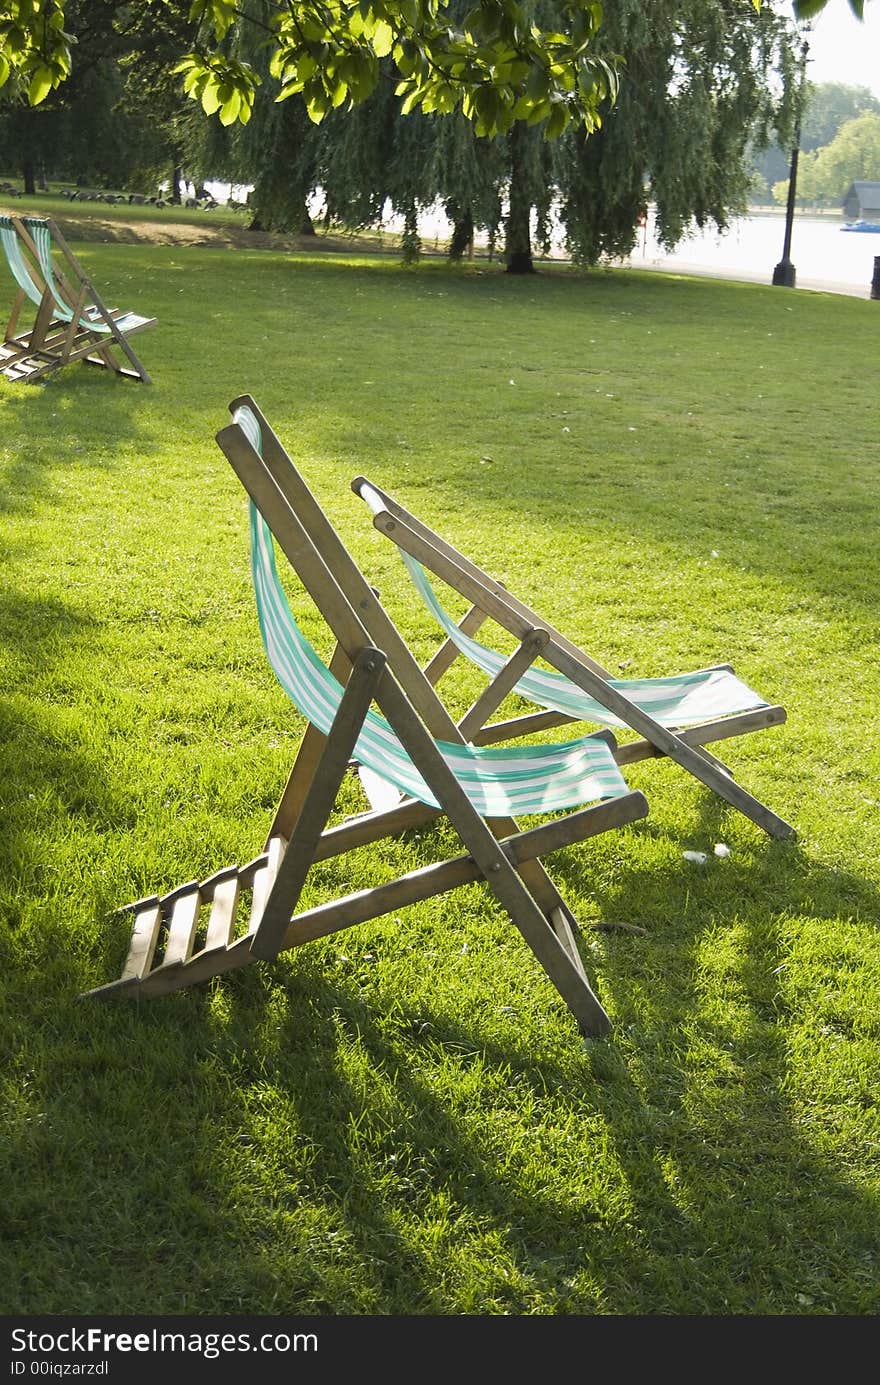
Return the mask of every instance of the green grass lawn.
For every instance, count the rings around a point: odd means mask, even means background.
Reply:
[[[497,271],[276,253],[92,244],[75,247],[107,300],[160,319],[135,345],[156,383],[149,388],[77,365],[40,386],[0,385],[2,489],[0,1003],[0,1312],[7,1314],[872,1314],[878,1311],[880,769],[878,647],[878,304],[852,298],[626,271],[510,278]],[[348,486],[358,472],[373,477],[614,669],[636,677],[730,661],[745,680],[788,709],[787,725],[718,748],[744,784],[799,829],[797,843],[776,843],[668,763],[633,765],[626,776],[651,802],[646,821],[550,857],[548,867],[582,922],[586,968],[615,1025],[611,1039],[586,1043],[524,943],[482,887],[472,887],[167,999],[102,1005],[77,997],[118,974],[129,931],[115,907],[259,853],[302,728],[262,655],[249,580],[245,496],[213,439],[235,394],[255,396],[421,658],[439,642],[392,551]],[[312,902],[431,861],[454,843],[437,827],[318,868],[306,894]],[[463,710],[479,681],[463,672],[448,678],[449,703]],[[328,632],[298,603],[313,641],[329,655]],[[339,810],[363,806],[351,782]],[[622,919],[645,932],[590,928]]]

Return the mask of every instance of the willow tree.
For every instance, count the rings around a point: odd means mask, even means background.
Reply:
[[[718,0],[623,0],[607,11],[596,49],[617,56],[623,74],[616,100],[603,96],[591,132],[571,124],[558,140],[545,140],[541,123],[516,120],[507,132],[488,138],[462,119],[405,116],[398,98],[377,93],[351,118],[326,124],[323,170],[345,175],[346,197],[332,206],[339,215],[356,206],[365,220],[380,213],[392,173],[397,206],[442,201],[454,222],[453,251],[460,252],[475,227],[495,234],[503,224],[505,262],[510,273],[533,270],[533,239],[546,248],[554,215],[558,216],[569,252],[588,265],[607,255],[624,255],[634,246],[647,200],[654,201],[660,239],[671,248],[693,222],[724,227],[746,204],[755,146],[790,135],[796,104],[799,46],[793,21],[775,11]],[[564,23],[562,9],[546,0],[538,12],[544,23]]]
[[[580,261],[593,264],[603,255],[619,256],[632,250],[648,200],[655,206],[657,238],[669,249],[677,244],[694,221],[700,228],[712,221],[722,231],[747,204],[754,149],[791,136],[798,101],[800,48],[792,20],[764,5],[759,13],[718,0],[622,0],[607,13],[602,40],[625,56],[619,97],[589,141],[568,130],[554,151],[554,176],[559,195],[559,213],[569,251]]]
[[[556,217],[568,252],[580,263],[594,264],[604,256],[622,256],[634,248],[648,201],[654,204],[658,237],[670,249],[680,241],[693,222],[701,227],[711,221],[721,230],[746,207],[755,149],[791,137],[798,99],[800,46],[792,19],[765,6],[759,11],[722,0],[620,0],[606,9],[598,48],[617,57],[622,75],[616,99],[600,102],[593,131],[569,126],[558,141],[536,140],[534,129],[519,122],[492,144],[503,160],[496,187],[505,205],[505,256],[509,272],[531,271],[533,226],[540,244],[546,247]]]

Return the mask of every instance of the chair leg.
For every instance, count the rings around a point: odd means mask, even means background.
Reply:
[[[267,840],[279,834],[289,841],[301,812],[304,800],[319,764],[327,739],[311,722],[306,728],[269,832]],[[328,668],[341,684],[346,685],[351,672],[351,663],[341,645],[337,643]]]
[[[498,843],[489,826],[476,811],[398,686],[389,678],[385,678],[378,697],[379,704],[414,763],[431,786],[441,806],[470,852],[492,892],[506,910],[572,1012],[585,1036],[597,1036],[608,1032],[611,1022],[582,971],[575,963],[551,926],[548,918]]]
[[[15,296],[12,309],[4,331],[4,342],[14,342],[16,329],[22,306],[23,306],[26,296],[23,289],[19,288]]]
[[[351,675],[327,738],[320,761],[309,785],[294,829],[267,900],[253,939],[252,950],[255,956],[270,959],[277,956],[308,872],[315,859],[315,851],[335,801],[366,715],[385,667],[385,655],[380,651],[366,647],[355,659]]]

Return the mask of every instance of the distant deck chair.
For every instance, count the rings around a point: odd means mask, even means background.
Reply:
[[[358,476],[351,487],[372,511],[374,526],[395,544],[419,594],[445,633],[445,640],[423,672],[434,686],[461,653],[492,679],[458,724],[461,732],[475,746],[508,741],[551,727],[578,721],[634,730],[641,738],[618,745],[614,756],[621,766],[654,756],[667,756],[776,839],[794,836],[794,828],[739,785],[729,769],[704,748],[707,744],[780,724],[787,718],[784,707],[767,703],[725,665],[664,678],[616,679],[589,656],[375,484]],[[474,633],[490,618],[522,643],[509,658],[474,638]],[[445,610],[428,578],[426,569],[473,604],[459,623]],[[513,691],[544,710],[488,725],[506,695]],[[541,640],[540,656],[552,669],[531,668],[534,641]]]
[[[474,881],[483,880],[520,931],[587,1036],[608,1031],[610,1020],[590,985],[577,947],[574,918],[539,860],[541,855],[644,817],[649,809],[643,794],[629,791],[611,752],[615,737],[607,730],[558,745],[480,748],[467,745],[251,396],[232,402],[233,421],[216,439],[250,496],[252,574],[263,641],[272,668],[308,724],[262,854],[242,868],[235,866],[129,906],[135,916],[128,953],[120,979],[86,993],[91,996],[156,996],[223,973]],[[297,905],[311,865],[434,819],[444,813],[463,842],[464,853],[379,885],[297,913]],[[330,828],[327,824],[346,770],[353,758],[395,782],[403,799],[392,811],[367,811]],[[329,669],[306,639],[294,618],[276,569],[273,536],[338,642]],[[513,813],[543,817],[572,809],[521,832]]]
[[[17,288],[0,351],[0,372],[9,380],[31,382],[78,359],[151,384],[150,377],[131,346],[128,338],[156,324],[157,319],[107,308],[52,219],[5,216],[0,216],[0,243]],[[19,331],[21,311],[28,299],[37,309],[31,328]],[[53,250],[64,263],[66,272],[53,260]],[[120,351],[128,359],[129,367],[118,359]]]

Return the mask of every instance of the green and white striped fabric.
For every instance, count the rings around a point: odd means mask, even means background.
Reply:
[[[609,685],[620,692],[664,727],[681,727],[768,706],[767,702],[726,668],[709,668],[674,676],[640,679],[608,679]],[[529,668],[515,685],[515,692],[537,705],[575,718],[611,727],[625,727],[626,723],[556,670]],[[464,633],[439,601],[422,565],[402,549],[397,549],[422,599],[448,636],[465,656],[490,677],[494,677],[506,663],[506,657]]]
[[[40,305],[42,294],[32,277],[21,253],[19,237],[15,227],[10,217],[3,215],[0,219],[0,242],[12,273],[19,286],[34,303]]]
[[[536,747],[480,748],[439,741],[437,747],[476,810],[483,816],[503,817],[560,810],[622,795],[629,791],[606,742],[587,736],[566,743]],[[262,638],[269,661],[286,692],[301,713],[323,733],[328,733],[344,690],[314,650],[295,621],[278,575],[271,531],[252,501],[250,508],[251,566]],[[355,758],[408,795],[436,808],[440,805],[386,720],[370,709],[355,748]],[[252,410],[242,407],[233,417],[256,450],[261,453],[261,430]]]
[[[45,220],[34,218],[23,218],[24,222],[35,244],[42,272],[55,303],[55,315],[60,321],[69,322],[73,319],[73,312],[62,296],[55,282],[50,228]],[[97,308],[91,307],[81,314],[78,320],[79,325],[96,333],[110,335],[113,329],[97,314]],[[129,312],[114,319],[115,326],[122,335],[149,320],[145,317]]]

